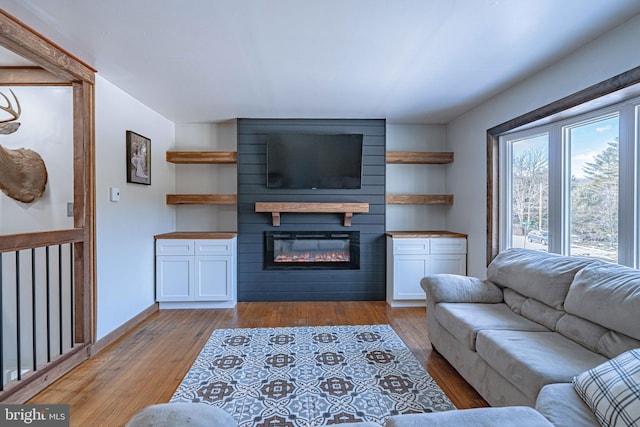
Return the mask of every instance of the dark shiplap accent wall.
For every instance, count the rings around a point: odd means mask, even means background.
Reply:
[[[305,119],[238,119],[238,127],[238,297],[238,301],[322,301],[355,300],[385,300],[385,131],[386,125],[383,119],[361,120]],[[362,188],[358,190],[300,190],[270,189],[266,187],[266,133],[292,133],[363,133],[363,173]],[[264,231],[300,231],[304,230],[339,231],[360,231],[361,258],[361,270],[263,270]],[[303,214],[281,213],[281,227],[272,227],[270,213],[255,213],[255,205],[257,201],[272,202],[366,202],[370,204],[369,214],[354,214],[352,227],[343,227],[343,214]]]

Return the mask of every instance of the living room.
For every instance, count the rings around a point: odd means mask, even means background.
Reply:
[[[174,231],[239,231],[238,210],[234,205],[202,206],[173,206],[166,203],[167,194],[195,193],[235,194],[241,185],[236,180],[236,165],[174,165],[166,161],[166,152],[174,150],[238,151],[238,117],[248,117],[240,114],[207,122],[183,115],[172,121],[118,86],[102,75],[99,62],[72,52],[98,69],[95,81],[95,177],[93,193],[95,197],[95,311],[93,315],[94,339],[97,350],[111,343],[155,310],[156,302],[153,236]],[[523,69],[517,80],[506,82],[485,98],[446,121],[434,119],[428,123],[416,118],[396,122],[391,118],[372,113],[365,118],[385,119],[386,151],[443,151],[455,153],[455,160],[448,165],[407,173],[391,165],[386,170],[386,192],[454,194],[454,204],[445,206],[386,206],[383,213],[385,230],[450,230],[467,236],[466,272],[470,276],[486,278],[487,250],[487,130],[512,119],[633,69],[639,65],[638,58],[634,55],[640,20],[637,9],[627,5],[635,14],[616,17],[618,24],[570,48],[558,49],[555,57],[533,69]],[[139,185],[127,182],[124,156],[125,130],[133,131],[151,140],[151,185]],[[35,10],[18,2],[8,2],[3,9],[66,50],[70,48],[65,40],[69,35],[55,36],[55,32]],[[19,205],[8,215],[3,211],[2,234],[22,233],[21,229],[7,230],[8,218],[39,213],[40,207],[29,209]],[[305,119],[326,115],[333,119],[353,118],[346,115],[337,116],[318,110],[300,112]],[[290,112],[265,110],[258,118],[272,119]],[[334,213],[322,216],[339,225],[342,216]],[[479,94],[481,87],[461,87],[456,90]],[[368,214],[354,213],[353,222],[359,225]],[[75,198],[67,193],[54,202],[62,204]],[[119,189],[119,201],[111,201],[111,189]],[[25,113],[27,99],[15,88]],[[285,224],[295,217],[283,212],[281,221]],[[489,61],[490,66],[499,68],[497,57]],[[50,170],[53,186],[56,181],[56,171]],[[59,119],[69,121],[69,109]],[[262,213],[261,218],[270,222],[270,214]],[[56,123],[56,104],[51,109]],[[0,208],[5,209],[8,203],[4,199]],[[164,88],[155,88],[161,94]]]

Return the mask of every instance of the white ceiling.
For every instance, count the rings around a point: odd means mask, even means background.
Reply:
[[[239,117],[298,118],[385,118],[392,123],[444,123],[552,63],[640,12],[639,0],[0,0],[1,8],[98,70],[98,74],[174,122],[210,122]],[[0,55],[0,65],[15,62],[15,58]]]

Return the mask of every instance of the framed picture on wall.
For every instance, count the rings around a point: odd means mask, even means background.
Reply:
[[[127,175],[127,182],[149,185],[151,184],[151,140],[132,131],[127,130],[126,133],[126,153]]]

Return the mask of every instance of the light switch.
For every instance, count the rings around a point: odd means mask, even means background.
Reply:
[[[115,187],[111,187],[110,190],[110,201],[113,202],[118,202],[120,199],[120,189]]]

